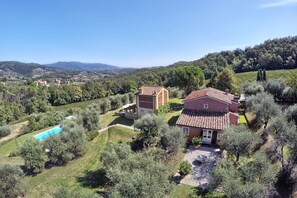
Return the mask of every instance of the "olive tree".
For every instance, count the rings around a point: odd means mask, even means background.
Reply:
[[[82,111],[79,117],[79,120],[82,125],[87,131],[98,130],[100,128],[99,123],[99,111],[94,108],[90,107],[87,107],[86,109]]]
[[[104,114],[110,110],[111,109],[111,105],[109,100],[105,99],[101,101],[100,105],[100,109],[103,114]]]
[[[141,132],[139,136],[138,135],[138,140],[141,142],[144,147],[147,147],[156,146],[156,145],[160,140],[160,134],[161,130],[166,124],[165,120],[161,117],[157,116],[153,114],[146,114],[146,115],[139,119],[135,121],[134,126],[136,128],[140,130]]]
[[[270,94],[264,93],[259,93],[257,94],[252,96],[247,99],[247,107],[252,111],[255,113],[258,124],[262,124],[264,125],[264,129],[266,128],[268,123],[271,118],[279,114],[280,113],[280,109],[278,105],[275,103],[273,98]]]
[[[176,154],[185,147],[186,143],[186,139],[182,132],[180,127],[170,127],[167,125],[168,126],[164,126],[161,131],[161,136],[160,145],[167,153],[172,154]]]
[[[265,88],[267,92],[273,95],[275,100],[277,100],[275,99],[281,100],[282,98],[283,93],[286,87],[285,83],[283,79],[279,78],[280,79],[271,80],[266,83],[266,87]]]
[[[285,146],[289,143],[291,138],[293,138],[296,128],[292,123],[288,123],[288,122],[284,116],[280,115],[273,118],[266,129],[268,133],[269,133],[274,137],[276,152],[277,157],[281,160],[282,167],[284,167],[284,146]]]
[[[297,104],[296,104],[292,106],[290,106],[285,110],[285,114],[286,118],[290,121],[293,121],[297,127]]]
[[[234,156],[235,156],[236,160],[234,161],[238,162],[241,155],[247,154],[252,151],[257,144],[261,142],[260,136],[250,131],[246,126],[242,125],[237,125],[239,126],[230,126],[226,129],[225,129],[222,137],[219,144],[224,149],[230,154]]]
[[[264,88],[262,84],[258,82],[251,82],[243,84],[242,89],[246,95],[256,95],[256,94],[264,92]]]
[[[23,197],[25,193],[25,191],[24,187],[22,183],[22,179],[24,175],[21,169],[18,167],[6,164],[4,165],[0,165],[0,197],[6,198],[15,197]]]
[[[30,140],[25,141],[21,148],[20,149],[20,156],[24,159],[25,165],[26,168],[30,171],[37,173],[41,172],[47,159],[47,157],[45,153],[41,144],[37,140],[33,139],[28,139]]]

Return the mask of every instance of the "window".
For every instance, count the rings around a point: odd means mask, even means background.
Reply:
[[[183,134],[186,136],[190,135],[189,134],[189,128],[187,127],[183,127],[182,130],[183,130]]]
[[[204,109],[208,109],[208,104],[204,104],[203,107]]]

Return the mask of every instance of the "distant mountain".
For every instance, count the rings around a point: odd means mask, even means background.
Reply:
[[[37,77],[46,75],[50,75],[56,73],[62,72],[63,70],[61,69],[53,68],[35,63],[25,63],[14,61],[3,61],[1,62],[0,63],[0,76],[5,77],[9,76],[14,77]]]
[[[46,65],[52,67],[56,68],[60,68],[69,70],[80,71],[107,71],[120,70],[124,69],[119,67],[111,65],[99,63],[90,63],[72,62],[59,62],[55,63],[49,64]]]

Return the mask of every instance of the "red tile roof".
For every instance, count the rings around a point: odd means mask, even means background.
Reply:
[[[229,93],[212,88],[207,88],[200,90],[191,92],[185,99],[185,101],[187,100],[198,99],[196,98],[206,97],[206,96],[220,100],[221,100],[230,104],[232,104],[232,100],[234,99],[234,95]]]
[[[159,93],[164,87],[159,86],[157,87],[142,86],[140,89],[142,90],[141,94],[139,91],[138,93],[142,95],[155,95]]]
[[[230,122],[229,119],[229,115],[228,113],[220,112],[214,112],[198,111],[194,110],[184,109],[182,113],[179,117],[176,123],[178,125],[188,126],[191,127],[203,128],[210,129],[221,130],[226,129]]]

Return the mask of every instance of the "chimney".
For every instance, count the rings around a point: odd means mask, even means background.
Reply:
[[[156,95],[156,91],[155,90],[151,93],[154,95]]]
[[[229,89],[225,89],[225,94],[228,95],[229,93]]]
[[[142,88],[139,88],[138,91],[139,94],[142,94]]]

